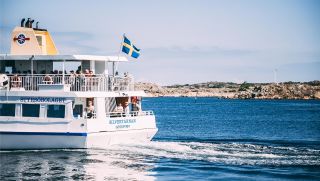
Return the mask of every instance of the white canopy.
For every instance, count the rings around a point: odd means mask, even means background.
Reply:
[[[94,61],[113,62],[124,62],[129,60],[125,57],[121,56],[106,56],[86,55],[14,55],[0,54],[0,61],[3,60],[37,60],[60,61],[80,61],[85,60]]]

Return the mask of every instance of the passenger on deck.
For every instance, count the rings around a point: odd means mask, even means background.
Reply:
[[[137,101],[136,102],[132,102],[132,111],[137,112],[141,111],[140,105],[139,105]]]
[[[90,69],[89,74],[92,78],[94,75],[93,71],[91,70]]]
[[[125,102],[124,107],[124,112],[127,116],[128,115],[130,114],[129,103],[127,102]]]
[[[85,91],[90,91],[92,90],[92,86],[93,82],[91,76],[92,78],[92,74],[89,73],[91,72],[87,69],[86,68],[84,73],[85,79]]]
[[[43,81],[44,84],[52,84],[53,82],[52,77],[47,74],[47,75],[44,76]]]
[[[21,78],[16,74],[12,77],[11,82],[12,83],[11,86],[14,87],[21,87],[21,82],[22,84]]]
[[[94,107],[92,101],[88,101],[88,105],[86,109],[87,114],[87,118],[92,118],[93,116],[94,111]]]
[[[118,104],[114,111],[116,113],[112,116],[121,117],[123,114],[124,110],[121,104],[122,103],[118,103]]]
[[[77,73],[77,78],[76,85],[77,83],[76,87],[77,91],[85,91],[85,74],[84,74],[80,71],[76,71],[80,73],[78,75]]]
[[[115,108],[115,112],[119,113],[123,113],[124,110],[121,104],[122,103],[118,103],[117,107]]]
[[[75,74],[75,79],[76,77],[75,82],[75,91],[79,91],[81,86],[80,82],[81,82],[80,78],[81,72],[80,70],[77,70]]]
[[[87,69],[85,69],[84,73],[86,77],[90,75],[89,70]]]
[[[70,72],[69,83],[71,86],[71,90],[74,91],[75,89],[76,75],[72,69]]]

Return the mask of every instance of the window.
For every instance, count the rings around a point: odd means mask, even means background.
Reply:
[[[65,116],[65,105],[48,105],[47,110],[47,117],[50,118],[64,118]]]
[[[73,113],[74,117],[78,117],[78,116],[82,117],[83,111],[83,105],[78,104],[76,105],[75,105],[73,109]]]
[[[42,46],[42,36],[36,36],[39,46]]]
[[[0,116],[15,116],[15,104],[0,104]]]
[[[40,105],[38,104],[22,104],[22,116],[25,117],[39,117]]]

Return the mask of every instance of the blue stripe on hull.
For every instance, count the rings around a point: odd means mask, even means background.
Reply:
[[[77,133],[61,132],[0,132],[0,135],[40,135],[57,136],[87,136],[87,133]]]

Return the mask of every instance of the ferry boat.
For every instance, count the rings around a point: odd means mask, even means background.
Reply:
[[[11,54],[0,54],[0,149],[38,149],[61,148],[105,148],[112,144],[124,144],[150,141],[157,131],[155,116],[153,111],[143,110],[142,103],[142,98],[146,96],[145,92],[134,90],[134,77],[127,73],[123,76],[118,76],[115,67],[115,63],[121,63],[129,61],[126,57],[122,56],[68,55],[60,55],[48,30],[32,26],[33,20],[29,19],[25,24],[23,19],[21,25],[14,28],[11,38]],[[80,64],[78,68],[70,73],[66,71],[68,64]],[[62,70],[53,70],[58,64]]]

